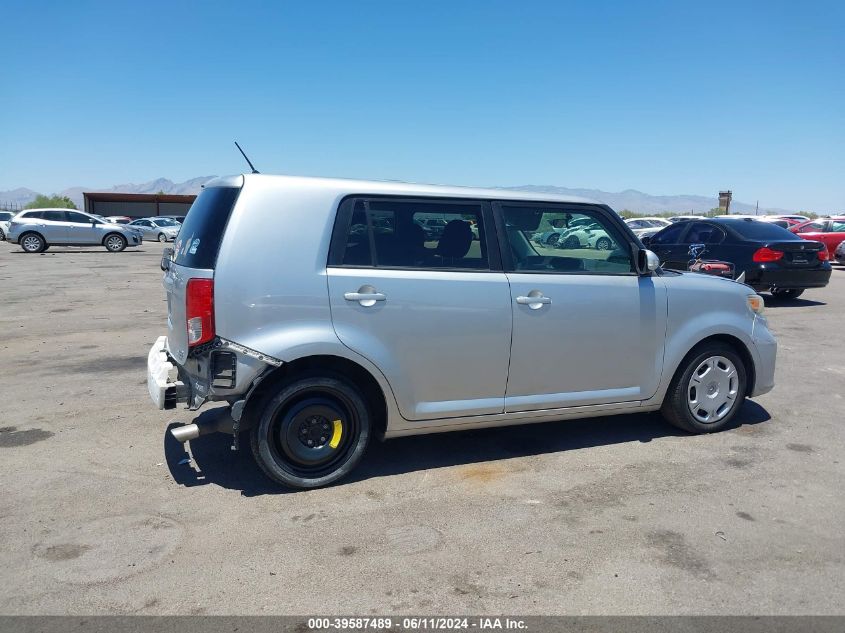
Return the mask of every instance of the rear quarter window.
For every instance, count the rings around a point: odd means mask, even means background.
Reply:
[[[212,187],[202,191],[192,205],[180,230],[174,250],[174,260],[176,264],[192,268],[205,269],[214,268],[225,229],[240,190],[232,187]]]

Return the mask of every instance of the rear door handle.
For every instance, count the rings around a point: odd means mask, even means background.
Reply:
[[[356,292],[348,292],[343,295],[346,301],[357,301],[362,307],[370,307],[376,304],[376,302],[381,302],[386,300],[386,296],[383,294],[376,291],[376,289],[368,285],[364,285]]]
[[[516,296],[516,302],[521,305],[527,305],[530,309],[535,310],[539,309],[544,305],[552,304],[551,298],[544,296],[539,290],[533,290],[526,296]]]

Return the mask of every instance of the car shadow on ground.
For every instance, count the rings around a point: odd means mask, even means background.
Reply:
[[[766,308],[778,309],[783,308],[790,308],[807,307],[828,305],[824,302],[808,299],[799,298],[791,299],[777,299],[770,297],[766,297],[764,301]]]
[[[635,441],[644,443],[658,438],[688,435],[671,426],[657,413],[644,413],[432,434],[371,442],[363,460],[350,476],[335,485],[417,471],[589,448]],[[253,460],[247,432],[241,435],[240,451],[231,451],[232,436],[218,433],[201,437],[190,442],[190,452],[169,433],[170,428],[178,425],[174,423],[168,427],[164,440],[164,450],[168,466],[175,482],[187,487],[211,484],[238,491],[247,496],[295,492],[274,483],[263,474]],[[768,422],[770,414],[756,402],[748,400],[727,430]],[[209,420],[215,415],[225,415],[225,409],[212,409],[201,414],[198,419]]]

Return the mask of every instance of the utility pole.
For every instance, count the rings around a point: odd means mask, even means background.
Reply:
[[[759,200],[756,201],[755,210],[755,216],[757,216],[759,211]]]

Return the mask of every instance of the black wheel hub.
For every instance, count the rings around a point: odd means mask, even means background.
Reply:
[[[306,468],[321,467],[338,457],[346,448],[352,429],[347,422],[350,418],[339,404],[331,398],[314,397],[303,400],[294,405],[283,415],[277,428],[278,445],[282,453],[296,465]]]
[[[328,443],[333,433],[333,422],[321,415],[313,415],[300,422],[298,438],[300,442],[309,448],[319,448]]]

